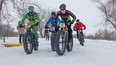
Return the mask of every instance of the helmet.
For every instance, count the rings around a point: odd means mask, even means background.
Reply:
[[[56,12],[51,12],[51,15],[56,15]]]
[[[65,4],[61,4],[59,8],[62,9],[66,9],[66,5]]]
[[[77,19],[76,22],[79,22],[81,20]]]
[[[29,12],[33,12],[34,10],[34,6],[29,6],[28,8]]]

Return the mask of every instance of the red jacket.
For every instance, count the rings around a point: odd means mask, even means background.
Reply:
[[[76,22],[73,28],[73,30],[76,29],[82,30],[84,26],[85,28],[86,26],[81,22],[77,23]]]

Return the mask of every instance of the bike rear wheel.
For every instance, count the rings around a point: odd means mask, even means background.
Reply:
[[[73,47],[73,36],[72,39],[71,38],[70,42],[67,43],[67,51],[70,52],[72,51]]]

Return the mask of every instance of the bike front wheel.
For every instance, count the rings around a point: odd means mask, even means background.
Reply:
[[[66,48],[66,44],[65,39],[66,41],[64,33],[65,33],[65,32],[61,30],[60,29],[57,33],[56,37],[55,50],[57,53],[57,54],[61,56],[62,55],[64,55]]]
[[[55,51],[55,33],[51,33],[51,47],[52,51]]]
[[[24,43],[23,44],[24,50],[27,54],[31,54],[33,50],[33,43],[32,45],[33,41],[32,43],[32,38],[31,34],[27,33],[24,35]]]

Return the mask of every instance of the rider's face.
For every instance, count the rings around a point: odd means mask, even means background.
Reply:
[[[63,14],[67,13],[66,12],[65,8],[64,10],[61,10],[62,15]]]
[[[54,18],[57,16],[53,15],[51,16]]]
[[[79,23],[81,22],[76,22]]]
[[[29,12],[33,12],[34,10],[33,9],[29,9]]]

